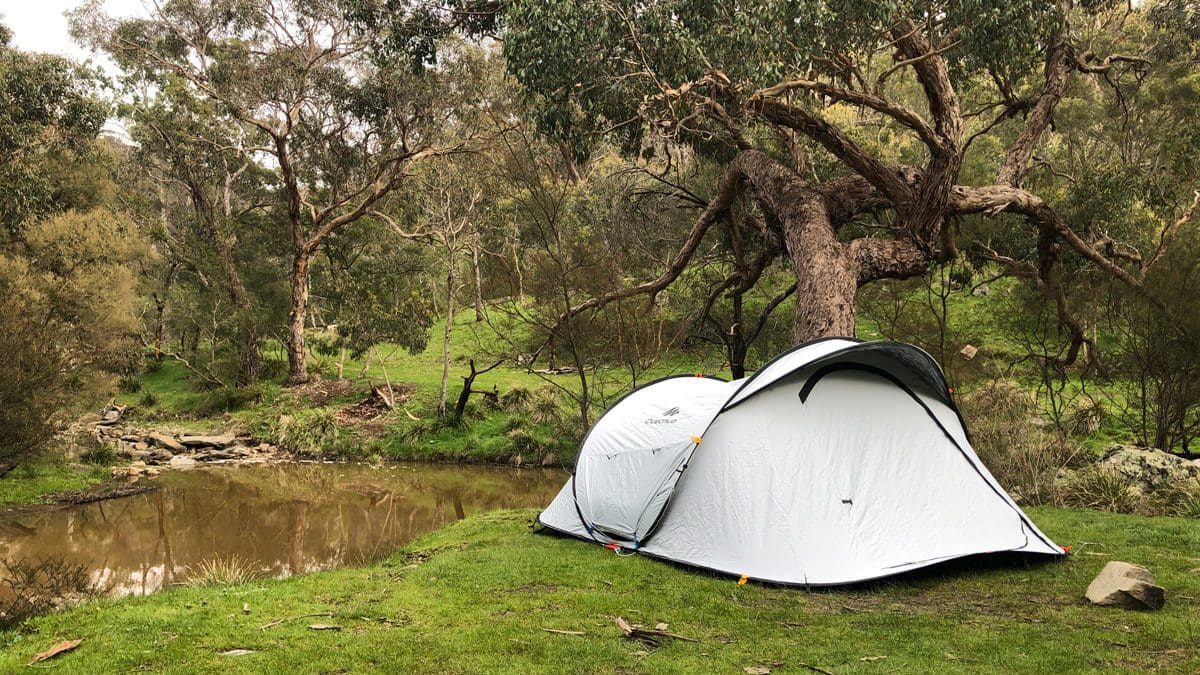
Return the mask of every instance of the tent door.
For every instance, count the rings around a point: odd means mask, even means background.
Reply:
[[[680,469],[695,446],[690,440],[656,448],[635,448],[609,454],[595,453],[581,457],[574,479],[575,500],[584,525],[618,540],[634,543],[642,542],[666,505],[680,475]]]

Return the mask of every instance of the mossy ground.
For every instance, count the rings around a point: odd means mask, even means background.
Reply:
[[[20,631],[0,635],[0,673],[18,670],[35,654],[62,640],[83,639],[81,647],[44,665],[65,672],[155,671],[160,672],[740,672],[757,665],[777,672],[808,672],[811,666],[834,672],[1016,672],[1200,670],[1200,521],[1129,516],[1042,507],[1029,513],[1057,542],[1075,547],[1065,562],[1034,565],[981,563],[951,566],[870,585],[818,591],[747,584],[636,556],[623,557],[581,541],[530,532],[534,511],[497,512],[468,519],[426,537],[378,564],[282,580],[213,588],[175,590],[148,597],[90,603],[73,610],[33,620]],[[1169,593],[1167,606],[1159,612],[1137,612],[1089,606],[1081,596],[1089,581],[1110,558],[1146,564]],[[659,622],[696,642],[673,641],[654,649],[624,638],[613,616],[650,627]],[[253,650],[247,655],[221,655],[235,649]],[[568,636],[545,629],[583,632]],[[340,629],[313,630],[320,623]]]

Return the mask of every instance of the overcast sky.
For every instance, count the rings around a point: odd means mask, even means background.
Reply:
[[[15,46],[22,50],[57,53],[82,60],[90,58],[99,62],[89,51],[74,44],[68,34],[67,24],[63,13],[82,4],[82,0],[0,0],[0,20],[13,31]],[[104,0],[104,8],[107,14],[118,17],[144,15],[143,0]]]

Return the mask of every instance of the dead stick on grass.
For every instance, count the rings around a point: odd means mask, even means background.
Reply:
[[[576,631],[555,629],[542,627],[541,630],[551,633],[563,635],[578,636],[582,636],[587,635],[582,631]]]
[[[820,667],[813,665],[801,662],[797,663],[797,665],[803,668],[826,675],[834,675],[834,673],[830,671]]]
[[[663,638],[667,638],[690,642],[698,642],[698,640],[661,630],[655,629],[646,629],[633,627],[625,620],[621,617],[617,616],[613,620],[622,630],[627,638],[633,639],[646,644],[657,645],[661,642]]]
[[[333,611],[327,611],[325,612],[317,613],[279,619],[274,620],[256,629],[262,631],[285,622],[308,618],[322,617],[331,618],[333,617]]]

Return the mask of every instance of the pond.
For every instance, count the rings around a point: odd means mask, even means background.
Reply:
[[[258,577],[283,577],[369,561],[389,553],[413,538],[475,513],[498,509],[547,505],[567,477],[563,470],[417,464],[376,465],[329,463],[230,467],[168,472],[154,480],[160,489],[135,496],[0,519],[0,560],[58,559],[86,565],[98,591],[113,596],[144,594],[182,583],[215,561],[234,561]]]

